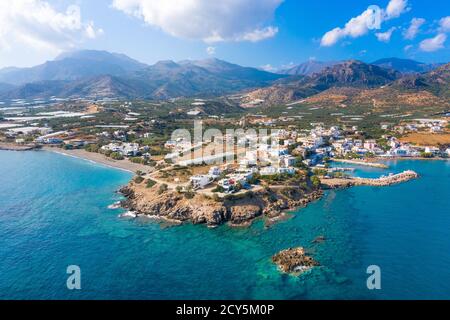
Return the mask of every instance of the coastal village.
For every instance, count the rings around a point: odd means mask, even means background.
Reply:
[[[373,138],[369,137],[356,125],[326,125],[320,122],[310,123],[304,128],[290,124],[286,116],[270,117],[263,115],[247,115],[228,119],[223,116],[206,115],[201,108],[207,104],[206,100],[194,99],[181,112],[185,114],[187,123],[192,125],[193,121],[202,121],[211,125],[234,125],[233,130],[241,129],[239,135],[224,134],[209,141],[197,143],[185,138],[162,137],[155,146],[154,128],[166,125],[168,121],[162,117],[147,118],[133,108],[133,102],[78,102],[79,107],[74,111],[63,110],[40,112],[28,115],[23,111],[31,109],[11,108],[4,109],[0,126],[2,148],[58,150],[67,153],[89,158],[89,154],[99,154],[107,164],[134,164],[137,172],[137,181],[144,180],[147,186],[159,185],[161,189],[173,190],[187,195],[197,194],[224,199],[227,195],[240,195],[282,184],[299,176],[306,178],[305,183],[319,187],[334,187],[364,184],[351,174],[355,168],[347,165],[358,165],[384,167],[378,160],[405,158],[425,159],[450,157],[449,143],[429,145],[412,144],[404,139],[410,135],[423,135],[431,137],[448,137],[448,117],[403,120],[395,124],[379,123],[380,136]],[[373,185],[398,183],[396,174],[381,180],[364,182]],[[269,128],[269,134],[262,139],[246,129],[250,128]],[[231,144],[235,149],[206,155],[206,150],[216,146],[219,150],[226,144]],[[116,117],[113,124],[97,120],[106,112],[113,112]],[[52,127],[52,120],[65,121]]]
[[[450,159],[450,150],[448,114],[432,117],[420,117],[368,125],[349,121],[341,115],[334,124],[327,121],[312,121],[299,116],[282,114],[269,116],[260,112],[221,113],[223,102],[196,99],[192,100],[176,100],[164,103],[145,103],[113,101],[56,101],[39,107],[19,105],[2,109],[0,117],[0,149],[21,151],[44,150],[85,159],[131,172],[135,177],[119,191],[125,198],[110,208],[125,208],[124,218],[148,217],[164,224],[176,225],[188,222],[214,228],[226,223],[232,227],[245,227],[262,218],[266,227],[290,217],[289,212],[322,198],[324,190],[357,186],[383,187],[419,178],[419,174],[411,170],[382,174],[377,178],[358,177],[354,170],[362,166],[390,170],[385,161],[403,159]],[[300,274],[320,265],[302,248],[290,248],[271,257],[281,272]],[[190,133],[197,122],[203,125],[201,141],[171,135],[178,128]],[[206,135],[209,128],[220,128],[213,136]],[[266,131],[265,135],[257,135],[260,130]],[[215,112],[208,112],[207,107],[214,108]]]

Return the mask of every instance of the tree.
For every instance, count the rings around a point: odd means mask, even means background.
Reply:
[[[321,183],[320,179],[316,176],[314,175],[310,178],[312,185],[313,183],[313,185],[317,190],[320,187]]]

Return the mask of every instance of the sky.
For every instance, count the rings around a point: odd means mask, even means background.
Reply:
[[[135,59],[150,64],[163,60],[203,59],[213,57],[248,66],[263,68],[269,71],[287,67],[312,59],[323,61],[351,59],[357,59],[370,62],[387,57],[409,58],[425,62],[450,62],[450,3],[446,0],[225,0],[217,1],[199,0],[1,0],[0,5],[0,68],[12,66],[21,67],[33,66],[53,59],[63,52],[72,50],[91,49],[123,53]]]

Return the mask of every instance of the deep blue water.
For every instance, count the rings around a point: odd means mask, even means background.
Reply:
[[[45,152],[0,152],[0,299],[279,299],[335,299],[362,298],[393,299],[450,298],[450,161],[410,161],[390,162],[390,170],[362,169],[358,172],[374,176],[411,169],[421,174],[421,179],[386,188],[363,187],[327,192],[323,199],[292,215],[291,219],[265,229],[260,221],[248,229],[231,229],[226,226],[211,230],[201,226],[188,225],[168,228],[147,220],[128,220],[117,217],[122,212],[106,208],[121,197],[113,192],[130,179],[130,174],[61,155]],[[294,246],[305,246],[323,266],[297,278],[280,274],[269,258],[279,250]],[[82,273],[82,291],[69,291],[66,287],[67,265],[79,265]],[[366,286],[366,268],[370,265],[381,266],[382,291],[369,291]],[[323,244],[311,244],[319,234],[327,238]]]

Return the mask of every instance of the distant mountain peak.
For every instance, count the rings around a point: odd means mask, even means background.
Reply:
[[[428,72],[437,68],[442,64],[437,63],[433,63],[429,64],[409,59],[405,59],[393,57],[389,58],[385,58],[372,62],[372,64],[382,67],[387,68],[393,69],[400,72],[405,73],[423,73]]]
[[[16,85],[20,85],[33,82],[46,81],[69,81],[78,80],[101,75],[105,75],[122,76],[144,68],[148,66],[122,54],[112,53],[106,51],[88,50],[79,50],[75,51],[66,52],[60,55],[53,61],[49,61],[43,64],[30,68],[16,68],[0,72],[0,82],[8,83]]]
[[[296,76],[303,75],[307,75],[307,76],[320,72],[326,68],[338,63],[339,62],[332,61],[324,62],[326,61],[321,61],[314,59],[309,59],[309,60],[305,62],[298,65],[292,66],[290,68],[281,70],[277,73]]]

